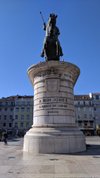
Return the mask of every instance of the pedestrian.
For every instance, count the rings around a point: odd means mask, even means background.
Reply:
[[[3,135],[3,140],[5,145],[7,145],[7,136],[8,138],[7,132],[4,132]]]

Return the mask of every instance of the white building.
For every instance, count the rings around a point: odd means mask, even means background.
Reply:
[[[94,135],[95,133],[96,128],[95,124],[96,126],[95,121],[94,110],[93,101],[91,95],[75,95],[74,98],[75,111],[76,117],[76,121],[79,127],[84,133],[86,135]]]
[[[100,130],[100,93],[93,93],[92,96],[93,103],[94,109],[94,114],[96,125],[96,129],[98,129],[99,128]]]

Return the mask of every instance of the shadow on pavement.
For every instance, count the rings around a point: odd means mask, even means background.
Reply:
[[[79,153],[71,154],[74,155],[80,155],[83,156],[81,155],[86,156],[84,155],[91,156],[89,155],[93,156],[100,155],[100,145],[94,144],[86,144],[86,151],[84,151]],[[100,158],[100,156],[97,157]]]
[[[20,141],[20,138],[12,138],[8,139],[8,142],[16,142]]]

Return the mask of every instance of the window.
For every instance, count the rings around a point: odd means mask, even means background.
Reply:
[[[92,102],[90,100],[89,103],[90,107],[92,104]]]
[[[0,114],[0,118],[1,120],[1,116]]]
[[[31,111],[30,110],[29,106],[27,109],[27,112]]]
[[[23,102],[20,104],[25,105],[25,101],[21,101]]]
[[[21,122],[20,125],[22,128],[24,126],[23,122]]]
[[[14,106],[14,102],[11,102],[11,106]]]
[[[8,102],[5,102],[5,105],[8,105]]]
[[[17,107],[16,106],[16,111],[19,112],[19,108]]]
[[[2,106],[2,102],[0,102],[0,106]]]
[[[15,115],[15,119],[18,119],[18,115]]]
[[[10,108],[11,111],[13,111],[13,108]]]
[[[21,115],[21,119],[24,119],[24,115]]]
[[[13,119],[13,115],[8,116],[11,118],[9,119]]]
[[[78,114],[78,119],[80,119],[80,116]]]
[[[84,123],[84,127],[87,127],[88,123],[86,120]]]
[[[80,105],[80,102],[78,102],[78,105]]]
[[[25,108],[23,106],[21,109],[22,113],[23,112]]]
[[[26,125],[26,127],[29,127],[29,122],[27,122]]]
[[[17,121],[16,123],[15,121],[15,127],[19,126],[18,125]]]
[[[99,95],[96,95],[96,100],[100,99],[99,98]]]
[[[6,125],[6,123],[3,123],[4,128]]]
[[[18,101],[14,104],[19,105],[19,102]]]
[[[7,108],[5,108],[5,111],[7,111]]]
[[[27,115],[27,119],[29,120],[30,119],[30,115]]]
[[[30,105],[30,101],[27,101],[27,105]]]
[[[78,121],[79,128],[80,127],[82,126],[82,121]]]
[[[92,118],[92,114],[89,114],[89,117]]]
[[[4,115],[4,120],[8,119],[7,118],[7,115]]]
[[[90,126],[93,127],[93,122],[90,122]]]
[[[12,127],[12,123],[9,123],[9,127]]]

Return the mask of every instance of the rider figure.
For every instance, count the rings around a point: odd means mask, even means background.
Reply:
[[[46,33],[43,45],[43,49],[41,55],[41,57],[44,57],[45,55],[45,53],[47,42],[49,43],[50,42],[56,42],[56,44],[58,47],[58,49],[56,49],[56,52],[58,56],[63,56],[62,49],[60,45],[60,43],[58,39],[58,37],[60,34],[58,27],[56,25],[56,21],[57,15],[53,14],[50,14],[50,15],[47,25],[44,23],[44,27],[43,28],[46,32]]]

